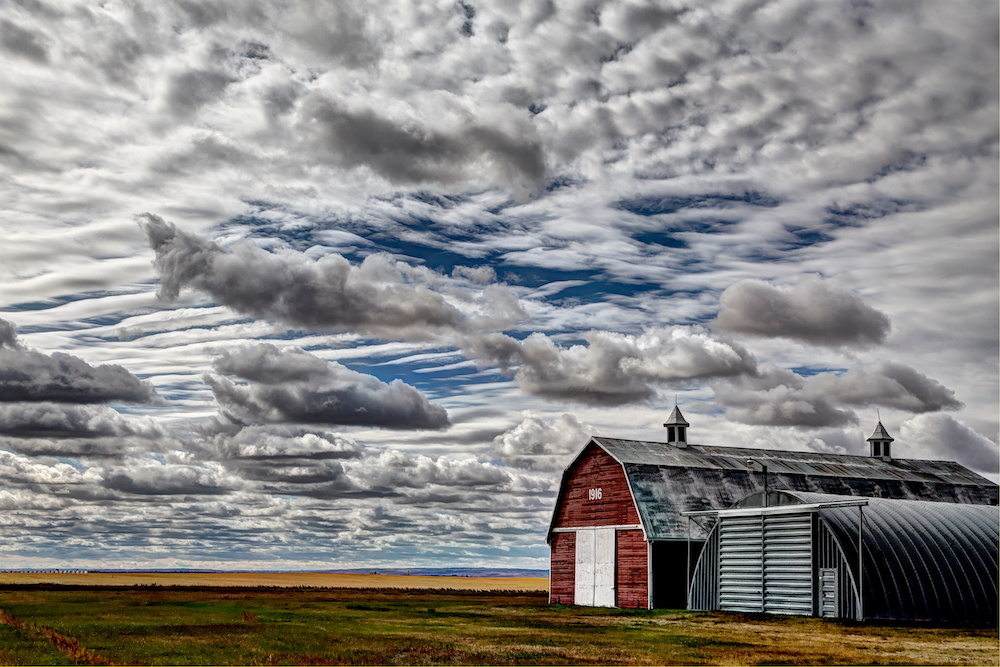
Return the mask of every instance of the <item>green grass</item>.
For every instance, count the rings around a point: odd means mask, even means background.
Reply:
[[[149,587],[117,588],[28,587],[0,586],[0,607],[21,625],[0,625],[0,661],[6,664],[72,664],[76,662],[131,664],[777,664],[998,664],[997,630],[869,627],[804,618],[775,618],[663,610],[617,610],[548,605],[544,594],[403,590],[195,588]],[[45,632],[64,638],[61,652],[46,637]]]

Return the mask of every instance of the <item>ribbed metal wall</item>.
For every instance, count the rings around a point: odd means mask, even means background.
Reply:
[[[763,612],[763,547],[762,532],[763,520],[761,516],[749,517],[726,517],[719,522],[719,609],[724,611]]]
[[[770,613],[801,615],[811,615],[813,611],[812,534],[811,513],[767,516],[764,521],[764,611]]]
[[[806,615],[813,614],[812,521],[810,513],[792,515],[724,517],[709,537],[694,572],[690,595],[690,609]]]

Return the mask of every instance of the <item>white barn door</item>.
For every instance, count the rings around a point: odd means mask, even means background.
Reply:
[[[615,562],[616,532],[614,528],[607,529],[596,529],[595,534],[595,572],[594,595],[594,606],[614,607],[616,602],[615,595]]]
[[[576,536],[575,554],[576,552],[574,603],[577,605],[594,606],[594,579],[595,571],[594,552],[595,531],[587,529],[577,529]]]
[[[615,606],[615,569],[616,532],[614,528],[598,528],[594,529],[576,529],[575,581],[574,604],[586,606]]]

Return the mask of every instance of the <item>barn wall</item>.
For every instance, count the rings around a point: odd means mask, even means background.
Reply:
[[[553,534],[550,546],[550,603],[574,604],[575,575],[575,532]]]
[[[647,544],[641,530],[618,530],[617,535],[616,556],[617,562],[616,585],[617,593],[616,600],[616,606],[630,608],[648,608],[648,590]]]
[[[559,500],[554,527],[585,527],[637,525],[640,520],[632,499],[625,476],[620,464],[597,446],[592,446],[579,460],[568,476],[563,494]],[[590,491],[599,489],[601,493],[600,499],[590,497]]]

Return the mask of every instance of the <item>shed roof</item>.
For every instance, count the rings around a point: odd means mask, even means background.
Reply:
[[[997,485],[955,462],[894,459],[890,461],[864,456],[756,449],[752,448],[692,445],[683,448],[664,443],[594,436],[588,444],[599,446],[623,466],[647,540],[678,540],[688,538],[705,539],[710,529],[696,522],[690,526],[680,512],[728,508],[739,499],[763,488],[763,473],[748,468],[745,460],[749,457],[768,466],[768,484],[771,489],[872,497],[885,497],[965,503],[996,504],[998,496]]]

